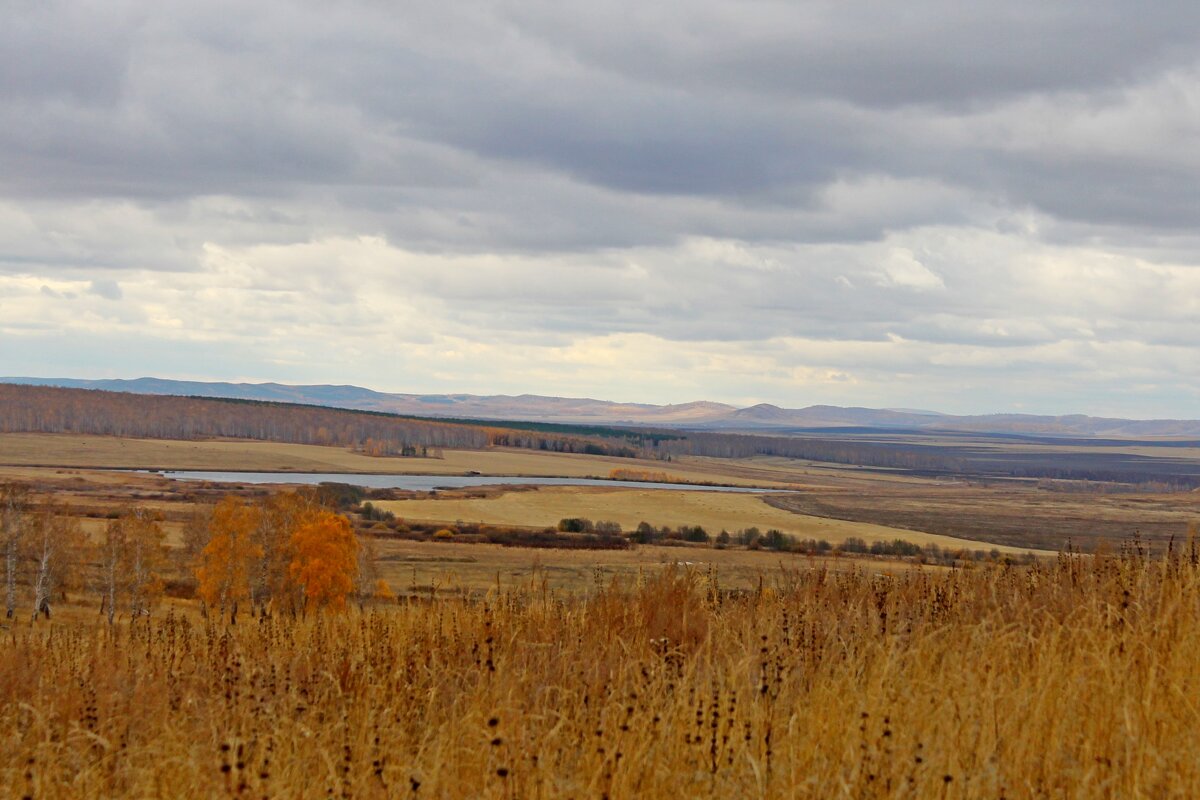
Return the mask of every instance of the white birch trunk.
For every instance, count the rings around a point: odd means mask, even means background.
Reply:
[[[117,587],[117,580],[120,558],[120,544],[114,540],[106,543],[105,564],[107,620],[109,625],[113,625],[116,611]]]
[[[14,617],[16,600],[16,591],[17,545],[18,541],[15,530],[10,530],[6,538],[5,545],[6,581],[6,617],[10,619]]]
[[[6,618],[10,619],[14,616],[16,603],[16,579],[18,550],[21,534],[24,498],[20,490],[9,487],[0,497],[3,501],[3,507],[0,507],[0,535],[3,541],[5,564]]]
[[[34,582],[34,600],[31,620],[35,622],[40,612],[44,613],[46,618],[50,618],[50,599],[53,588],[52,584],[53,580],[52,566],[56,543],[50,527],[48,524],[42,526],[38,543],[40,545],[36,554],[36,572]]]
[[[144,564],[142,556],[142,542],[135,538],[133,544],[131,567],[132,588],[130,594],[130,610],[132,618],[136,618],[146,612],[143,596],[146,581],[144,574]]]
[[[110,558],[107,571],[107,616],[109,626],[113,625],[116,605],[117,575],[117,564],[115,558]]]

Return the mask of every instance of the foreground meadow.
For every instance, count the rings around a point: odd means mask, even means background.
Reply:
[[[533,582],[475,599],[411,600],[332,612],[242,618],[233,626],[182,607],[113,627],[77,618],[10,625],[0,659],[0,784],[11,797],[233,796],[256,797],[1188,797],[1200,794],[1200,677],[1200,572],[1195,555],[1153,561],[1130,551],[1119,556],[1070,557],[1026,567],[991,566],[882,575],[797,569],[753,591],[727,591],[716,573],[669,567],[638,580],[598,585],[588,592],[559,593]]]

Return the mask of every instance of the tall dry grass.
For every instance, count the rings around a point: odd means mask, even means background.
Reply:
[[[180,796],[311,797],[722,797],[1200,797],[1200,570],[1193,559],[1150,560],[1129,553],[1092,559],[1066,557],[1037,566],[912,573],[890,578],[860,573],[796,572],[756,593],[723,593],[717,576],[668,570],[631,586],[606,586],[585,597],[557,596],[536,586],[479,601],[417,602],[347,614],[246,621],[227,629],[178,613],[110,631],[101,625],[16,626],[0,645],[0,783],[13,796],[57,797]]]

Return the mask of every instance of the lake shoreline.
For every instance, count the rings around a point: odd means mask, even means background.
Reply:
[[[143,469],[126,471],[184,481],[204,481],[216,483],[245,483],[269,485],[343,483],[373,489],[397,489],[411,491],[432,491],[508,485],[557,486],[580,486],[688,491],[706,491],[757,494],[786,492],[791,490],[776,488],[736,486],[714,484],[661,482],[612,479],[509,475],[471,475],[356,473],[271,472],[228,470],[213,471],[191,470],[162,470]]]

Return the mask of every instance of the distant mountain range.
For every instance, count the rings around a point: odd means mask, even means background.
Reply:
[[[288,385],[181,381],[152,378],[103,380],[9,377],[0,382],[162,395],[177,395],[271,401],[385,412],[415,416],[681,428],[699,430],[778,432],[833,428],[950,431],[1058,436],[1131,438],[1154,437],[1200,437],[1200,420],[1134,420],[1077,415],[1055,416],[1008,414],[960,416],[908,409],[876,409],[819,405],[794,410],[764,403],[746,408],[708,401],[662,405],[529,395],[411,394],[379,392],[353,385]]]

